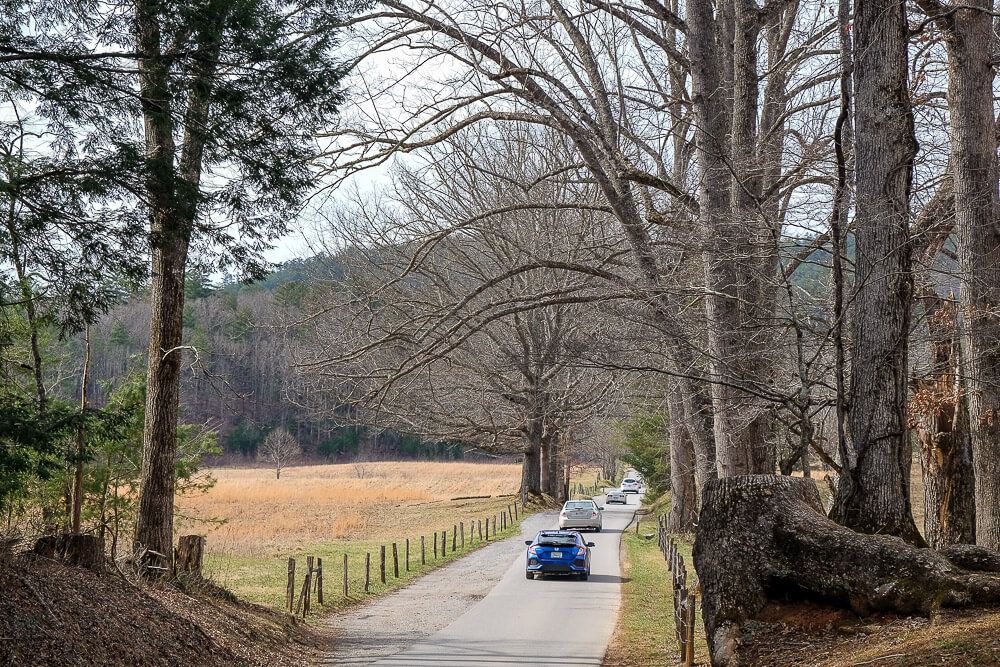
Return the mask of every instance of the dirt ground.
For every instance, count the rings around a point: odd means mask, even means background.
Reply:
[[[70,567],[33,555],[0,557],[0,665],[19,667],[190,665],[205,667],[271,665],[282,667],[302,664],[330,648],[325,636],[280,614],[239,601],[210,586],[188,587],[185,591],[173,586],[137,585],[114,573],[98,574],[82,568]]]
[[[884,615],[861,619],[846,611],[834,610],[807,603],[771,605],[757,620],[747,624],[739,654],[740,664],[759,666],[859,667],[870,665],[874,667],[925,667],[946,665],[950,667],[988,667],[1000,665],[1000,609],[945,610],[931,618]]]

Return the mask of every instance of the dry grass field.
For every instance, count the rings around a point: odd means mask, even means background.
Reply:
[[[390,538],[412,533],[416,529],[450,528],[451,498],[466,496],[501,496],[516,493],[521,467],[514,465],[437,462],[379,462],[374,463],[306,466],[287,468],[277,480],[273,470],[264,468],[221,468],[210,471],[217,484],[204,495],[179,498],[183,524],[208,535],[209,548],[218,547],[235,554],[259,553],[270,548],[280,553],[316,541]],[[497,502],[484,499],[472,504],[487,508]],[[207,522],[212,520],[225,522],[217,525]]]
[[[520,465],[452,462],[377,462],[369,463],[287,467],[276,480],[273,468],[220,468],[209,471],[217,482],[206,494],[179,497],[179,532],[207,534],[206,574],[245,599],[278,607],[283,599],[286,562],[288,557],[320,556],[328,563],[340,563],[346,552],[352,563],[351,579],[361,580],[360,566],[366,552],[375,554],[381,545],[410,539],[417,545],[420,536],[451,529],[457,522],[493,516],[512,502],[520,481]],[[373,586],[372,593],[393,588],[425,568],[415,569],[384,586]],[[335,606],[348,601],[329,596]],[[490,496],[456,500],[467,496]]]

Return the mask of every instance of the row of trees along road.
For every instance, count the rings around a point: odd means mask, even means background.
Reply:
[[[321,2],[162,2],[118,6],[35,3],[4,4],[0,73],[13,123],[5,121],[5,259],[15,279],[3,290],[5,305],[24,308],[34,351],[40,303],[71,328],[83,329],[120,296],[122,279],[149,280],[151,312],[137,546],[166,555],[170,547],[181,358],[197,352],[183,337],[185,271],[191,252],[254,275],[262,252],[309,195],[392,161],[386,191],[360,191],[332,207],[315,197],[321,243],[338,268],[322,264],[287,321],[298,336],[287,350],[300,374],[302,402],[315,412],[354,403],[357,420],[524,455],[522,493],[565,494],[567,461],[584,445],[598,452],[612,422],[641,408],[666,410],[670,437],[671,528],[700,532],[696,554],[713,663],[731,660],[742,621],[762,604],[776,570],[791,589],[849,603],[859,612],[996,600],[996,577],[966,571],[994,561],[1000,542],[1000,382],[1000,290],[992,2],[810,1],[543,0],[526,5],[381,0],[354,8]],[[787,476],[815,456],[837,476],[828,519],[812,487]],[[16,404],[39,424],[52,417],[39,354],[28,361],[36,391]],[[920,445],[926,509],[922,535],[910,507],[911,434]],[[336,87],[347,72],[348,105]],[[746,563],[736,578],[725,562]]]
[[[514,311],[531,331],[528,309],[555,317],[554,302],[588,303],[572,313],[578,327],[601,322],[585,337],[596,346],[571,344],[553,377],[599,369],[609,404],[648,396],[657,383],[671,420],[675,529],[690,529],[699,499],[705,502],[700,522],[717,540],[698,544],[713,662],[731,659],[742,618],[765,597],[766,568],[740,582],[719,574],[720,563],[763,538],[748,524],[713,517],[743,507],[732,498],[775,497],[769,511],[809,518],[792,537],[804,556],[787,583],[828,599],[851,598],[858,609],[920,607],[939,594],[953,601],[991,599],[990,586],[965,574],[958,552],[920,550],[965,542],[1000,549],[998,362],[997,188],[992,5],[886,0],[831,5],[793,0],[646,2],[544,0],[529,7],[481,2],[450,4],[385,0],[351,20],[354,75],[365,84],[325,155],[338,179],[405,154],[392,203],[364,202],[369,232],[356,232],[357,247],[379,247],[362,264],[377,275],[355,281],[338,303],[338,318],[379,314],[372,339],[350,345],[352,356],[319,353],[310,365],[357,363],[334,374],[357,391],[378,394],[386,410],[400,399],[400,383],[429,383],[446,398],[491,356],[490,333],[503,331]],[[582,255],[557,254],[538,241],[492,268],[493,246],[519,238],[510,222],[522,216],[548,222],[572,241],[582,210],[603,237]],[[811,450],[839,475],[828,521],[803,486],[772,475],[801,465]],[[924,535],[917,530],[910,503],[911,432],[921,446],[927,505]],[[934,570],[892,601],[878,596],[879,585],[924,558]],[[517,158],[495,165],[487,155],[516,156],[522,144],[553,158],[541,170],[524,173]],[[531,461],[531,400],[527,412],[512,415]],[[839,545],[835,572],[819,561],[831,554],[806,547],[825,540]],[[382,330],[383,313],[398,308],[406,325]],[[484,404],[516,394],[499,385]],[[633,388],[615,379],[642,376],[648,381]],[[556,222],[552,210],[575,211]],[[442,401],[446,409],[469,397]],[[490,434],[503,431],[487,418]]]

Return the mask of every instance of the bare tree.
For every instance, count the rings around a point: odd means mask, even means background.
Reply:
[[[973,463],[975,467],[975,539],[978,544],[1000,550],[1000,485],[995,474],[1000,461],[1000,340],[1000,278],[997,265],[1000,260],[1000,234],[996,226],[998,211],[996,135],[993,89],[996,36],[993,30],[993,0],[980,0],[966,4],[933,0],[922,0],[918,4],[941,33],[947,49],[951,162],[954,196],[955,227],[957,235],[962,317],[962,349]]]
[[[833,515],[845,525],[863,532],[896,534],[916,543],[924,543],[912,519],[909,496],[911,454],[906,425],[908,347],[912,286],[909,216],[914,156],[917,150],[912,113],[908,97],[907,32],[905,4],[896,0],[856,5],[854,19],[855,146],[857,201],[855,228],[857,251],[853,322],[853,345],[849,420],[851,447],[841,452],[843,469]]]
[[[258,458],[269,463],[275,468],[276,479],[280,479],[281,470],[300,458],[301,452],[301,447],[294,437],[284,428],[276,428],[268,434],[258,450]]]

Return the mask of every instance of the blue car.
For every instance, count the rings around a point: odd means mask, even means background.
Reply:
[[[553,574],[575,575],[582,580],[588,580],[590,573],[591,560],[589,548],[595,546],[593,542],[585,542],[580,532],[565,530],[553,530],[549,531],[540,531],[533,540],[526,540],[525,544],[529,546],[526,556],[526,579],[533,579],[536,575]]]

